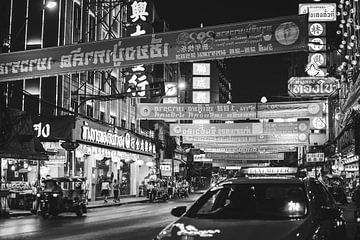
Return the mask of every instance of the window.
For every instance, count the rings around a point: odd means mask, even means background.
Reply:
[[[256,183],[257,184],[247,183],[242,184],[232,184],[221,186],[210,191],[199,199],[189,210],[188,217],[227,219],[279,219],[302,218],[307,214],[307,198],[305,192],[304,186],[300,184],[288,184],[284,183],[280,184]]]
[[[114,116],[110,116],[109,121],[110,124],[115,125],[116,125],[116,117]]]
[[[327,192],[324,188],[321,183],[317,182],[313,182],[315,183],[311,183],[312,189],[315,196],[315,200],[318,206],[318,207],[323,206],[328,206],[332,204],[332,202],[331,198]]]
[[[106,72],[101,72],[100,83],[99,88],[101,91],[105,91],[106,77]]]
[[[93,117],[93,107],[90,105],[86,105],[86,115],[89,117]]]
[[[74,3],[73,21],[73,42],[79,42],[81,38],[80,29],[81,31],[81,6],[76,3]]]
[[[111,82],[111,94],[116,94],[117,92],[117,80],[114,76],[110,76]]]
[[[101,121],[105,121],[105,112],[100,111],[100,119]]]
[[[126,128],[126,120],[123,120],[122,118],[121,122],[121,126],[122,128]]]
[[[88,71],[88,77],[87,82],[88,84],[93,85],[94,83],[94,73],[95,75],[94,71]]]
[[[95,41],[95,35],[96,37],[95,33],[96,33],[95,29],[96,25],[95,18],[94,16],[90,16],[89,21],[89,41],[92,42],[90,41]]]

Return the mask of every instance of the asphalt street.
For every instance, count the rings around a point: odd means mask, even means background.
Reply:
[[[177,219],[170,214],[171,209],[176,206],[183,205],[189,205],[200,195],[192,195],[188,198],[170,201],[165,203],[161,202],[151,203],[141,203],[119,206],[102,208],[90,209],[86,215],[80,218],[71,213],[63,214],[46,220],[34,215],[30,216],[23,216],[4,219],[0,219],[0,239],[25,239],[47,240],[51,239],[58,240],[87,240],[104,239],[108,240],[115,239],[139,240],[152,239],[164,226]]]

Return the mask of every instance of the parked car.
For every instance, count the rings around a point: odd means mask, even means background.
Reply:
[[[216,185],[203,194],[188,210],[185,205],[172,209],[171,214],[180,218],[166,227],[153,239],[157,240],[174,239],[216,239],[277,240],[299,239],[306,240],[316,239],[331,240],[346,239],[345,221],[342,212],[325,186],[315,178],[301,178],[294,176],[284,176],[276,177],[272,176],[250,177],[245,176],[229,179]]]

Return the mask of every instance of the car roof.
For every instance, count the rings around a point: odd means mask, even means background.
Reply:
[[[302,184],[304,183],[304,179],[299,178],[291,176],[260,176],[258,177],[248,177],[230,178],[225,180],[218,184],[218,185],[237,184],[260,184],[264,183],[279,184]]]

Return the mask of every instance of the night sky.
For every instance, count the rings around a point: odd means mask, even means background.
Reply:
[[[241,0],[224,0],[220,1],[208,0],[154,0],[156,8],[160,16],[168,22],[171,30],[178,30],[192,28],[198,28],[202,23],[204,27],[223,24],[237,23],[252,20],[263,19],[283,16],[298,15],[298,6],[299,0],[249,0],[245,1]],[[232,81],[233,91],[233,102],[259,102],[262,96],[266,96],[269,101],[288,101],[287,94],[287,72],[288,66],[285,60],[288,54],[274,54],[274,55],[250,57],[232,58],[225,61],[229,70],[229,77]]]

